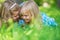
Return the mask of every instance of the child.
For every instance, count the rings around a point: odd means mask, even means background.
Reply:
[[[23,11],[21,11],[26,13],[23,13],[22,18],[25,19],[25,23],[29,23],[32,20],[30,18],[31,18],[31,16],[29,16],[30,14],[28,14],[29,11],[31,11],[31,10],[27,11],[30,8],[30,9],[33,9],[34,6],[34,10],[36,11],[34,12],[35,14],[34,15],[37,15],[39,13],[39,10],[37,10],[38,8],[37,5],[33,2],[33,0],[30,1],[29,2],[24,2],[22,4],[20,4],[20,6],[26,5],[24,7],[22,7],[22,9]],[[42,23],[45,25],[47,24],[47,26],[49,25],[49,26],[57,26],[57,23],[54,20],[54,19],[47,16],[46,14],[40,12],[39,16],[40,15],[40,20],[42,20]],[[27,18],[29,17],[29,20]],[[26,10],[27,12],[25,12]],[[32,8],[31,7],[32,6]],[[27,7],[25,8],[25,7]],[[36,16],[35,17],[36,18]],[[47,21],[47,20],[49,20]],[[33,10],[32,10],[33,11]],[[36,12],[36,13],[35,12]],[[27,20],[26,20],[27,19]],[[46,19],[47,19],[47,20]],[[30,20],[30,21],[29,21]],[[28,22],[29,21],[29,22]]]
[[[10,7],[10,11],[13,21],[15,21],[15,22],[19,20],[19,18],[20,8],[16,3],[14,4]],[[14,6],[14,7],[13,8],[13,6]]]
[[[19,18],[20,7],[19,7],[17,3],[13,3],[10,1],[5,1],[3,4],[1,15],[1,19],[3,23],[7,25],[6,27],[8,27],[9,26],[8,21],[9,19],[13,19],[14,22],[17,22]],[[6,6],[6,4],[7,4],[7,5]]]
[[[19,17],[19,14],[20,8],[17,3],[10,1],[5,1],[3,5],[2,15],[1,13],[2,17],[3,20],[4,18],[4,22],[6,19],[6,23],[8,19],[11,18],[14,20],[12,21],[18,21]]]
[[[39,14],[39,9],[35,2],[31,0],[32,1],[26,1],[25,5],[24,3],[21,9],[20,16],[20,18],[24,20],[25,24],[30,25],[31,25],[31,24],[35,26],[36,24],[36,28],[40,28],[39,29],[41,28],[42,21],[41,23],[41,18]],[[38,24],[38,25],[37,26],[37,24]]]

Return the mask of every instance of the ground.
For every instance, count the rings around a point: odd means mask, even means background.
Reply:
[[[51,26],[43,25],[43,27],[38,34],[36,29],[31,29],[31,30],[28,30],[28,29],[24,31],[24,30],[21,29],[21,28],[17,28],[17,30],[14,29],[14,30],[13,29],[10,29],[10,27],[7,29],[3,27],[0,29],[0,40],[60,40],[60,20],[59,19],[60,19],[60,10],[57,7],[51,7],[51,8],[43,8],[43,7],[39,7],[40,10],[40,12],[45,12],[48,16],[53,17],[56,21],[58,25],[57,27],[51,27]],[[12,24],[11,26],[13,26]],[[3,25],[4,26],[4,25]],[[6,29],[6,30],[5,29]],[[13,31],[12,30],[13,30]],[[12,35],[13,35],[13,36]],[[14,36],[14,37],[13,37]]]

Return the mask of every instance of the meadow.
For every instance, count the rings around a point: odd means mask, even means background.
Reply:
[[[24,30],[20,27],[16,26],[19,25],[15,23],[15,27],[12,26],[14,26],[13,22],[10,26],[11,27],[6,28],[6,26],[5,28],[6,24],[3,24],[1,29],[0,27],[0,40],[60,40],[60,9],[56,8],[58,7],[53,7],[49,8],[39,7],[40,11],[40,12],[44,12],[49,16],[54,18],[58,25],[56,27],[54,26],[43,25],[42,29],[41,29],[39,33],[36,29],[32,28],[34,29],[26,28],[26,30]],[[36,24],[37,26],[37,23]]]

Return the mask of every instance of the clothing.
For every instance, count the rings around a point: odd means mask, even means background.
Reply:
[[[55,19],[50,17],[45,14],[46,13],[41,12],[43,24],[46,25],[53,26],[57,26],[57,22],[56,24]]]

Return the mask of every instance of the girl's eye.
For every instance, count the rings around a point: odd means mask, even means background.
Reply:
[[[13,15],[13,17],[16,17],[18,15]]]
[[[24,15],[26,17],[29,15]]]
[[[14,17],[16,17],[15,15]]]

